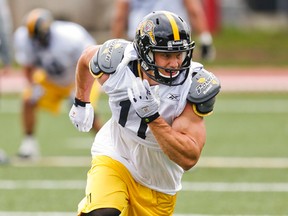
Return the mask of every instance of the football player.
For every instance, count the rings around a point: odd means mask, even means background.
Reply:
[[[37,140],[35,138],[36,112],[38,108],[43,108],[55,114],[59,113],[61,107],[61,103],[66,99],[70,97],[74,98],[74,93],[75,73],[77,61],[84,49],[90,45],[96,44],[96,42],[90,34],[81,26],[75,23],[64,21],[60,21],[54,20],[50,11],[42,8],[36,8],[27,14],[24,25],[19,27],[14,34],[15,54],[16,61],[22,66],[26,77],[29,84],[23,93],[23,114],[22,112],[24,131],[25,135],[19,149],[18,154],[21,158],[38,158],[40,152]],[[101,125],[100,120],[95,117],[94,127],[97,132]],[[95,84],[96,88],[93,92],[96,96],[99,94],[99,85]]]
[[[91,84],[97,79],[102,86],[103,91],[109,96],[109,103],[112,114],[111,119],[100,129],[95,138],[92,148],[92,165],[87,177],[86,196],[78,205],[78,216],[99,216],[134,215],[166,216],[172,215],[176,204],[177,192],[181,190],[181,179],[184,172],[192,168],[198,161],[205,143],[206,135],[204,116],[212,114],[216,96],[220,90],[220,83],[216,76],[204,69],[203,65],[192,61],[192,54],[195,46],[190,36],[190,29],[183,19],[174,13],[163,11],[156,11],[146,15],[137,28],[135,39],[132,43],[122,39],[115,39],[109,40],[102,45],[89,47],[79,59],[76,74],[76,95],[74,104],[69,113],[71,121],[79,131],[89,131],[92,126],[93,110],[89,98]]]

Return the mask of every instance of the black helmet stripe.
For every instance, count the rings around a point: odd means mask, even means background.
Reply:
[[[174,37],[175,42],[176,40],[180,40],[180,36],[178,26],[175,19],[174,18],[170,13],[165,12],[164,14],[166,15],[171,25],[172,30]]]
[[[30,13],[27,19],[27,23],[26,23],[28,31],[30,36],[34,36],[37,22],[39,19],[40,11],[38,10],[34,10],[31,12]]]

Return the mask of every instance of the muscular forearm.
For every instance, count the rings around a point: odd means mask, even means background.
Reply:
[[[203,146],[205,141],[200,139],[196,140],[196,139],[189,135],[185,134],[185,132],[179,132],[175,130],[169,125],[166,122],[163,118],[160,117],[153,121],[154,122],[149,123],[149,127],[159,144],[164,153],[173,161],[183,168],[185,170],[192,168],[197,162],[200,156],[201,150]]]
[[[90,70],[86,68],[84,69],[77,69],[76,78],[76,98],[84,102],[90,102],[90,93],[94,78],[93,80],[93,78],[89,71]]]

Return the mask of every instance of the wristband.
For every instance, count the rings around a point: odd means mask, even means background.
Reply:
[[[77,106],[85,107],[87,103],[88,104],[91,102],[84,102],[76,98],[75,97],[74,104],[77,108]]]
[[[156,113],[151,116],[142,118],[143,121],[148,124],[155,120],[156,119],[161,115],[157,112],[158,113]]]

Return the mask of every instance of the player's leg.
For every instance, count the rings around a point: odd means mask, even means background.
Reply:
[[[121,212],[117,209],[111,208],[104,208],[100,209],[94,210],[89,213],[82,213],[81,216],[119,216]]]
[[[100,129],[102,127],[102,123],[99,116],[97,112],[95,112],[94,115],[93,126],[92,127],[94,132],[97,133]]]
[[[121,211],[128,206],[128,202],[129,196],[127,190],[127,186],[123,177],[121,173],[124,166],[118,162],[106,156],[98,156],[93,158],[92,162],[92,166],[87,175],[86,196],[78,205],[78,216],[116,216],[120,215]]]
[[[43,96],[45,92],[44,87],[43,89],[42,83],[45,82],[46,78],[45,72],[37,69],[33,73],[32,80],[32,84],[25,89],[24,89],[22,97],[22,123],[24,132],[24,136],[18,151],[18,157],[26,159],[36,159],[40,156],[40,152],[38,143],[35,137],[36,117],[36,113],[39,106],[39,102]]]
[[[38,69],[33,75],[33,85],[29,86],[23,93],[23,110],[22,115],[24,131],[25,135],[18,152],[18,154],[21,158],[36,159],[40,156],[39,146],[37,141],[34,136],[35,132],[37,111],[39,109],[43,109],[54,114],[58,114],[60,111],[62,101],[68,97],[73,86],[60,86],[49,81],[46,76],[44,71]]]
[[[170,195],[159,192],[156,191],[142,185],[137,182],[131,177],[130,182],[126,185],[128,185],[129,199],[129,206],[121,215],[125,216],[136,215],[162,216],[172,216],[175,208],[176,202],[176,195]]]
[[[36,120],[36,105],[35,101],[32,100],[32,88],[30,88],[25,90],[23,95],[22,110],[22,121],[24,133],[24,137],[22,141],[18,151],[18,155],[20,158],[31,159],[31,158],[36,159],[39,155],[39,147],[37,141],[34,136],[34,131]]]
[[[9,159],[4,150],[0,149],[0,165],[1,165],[9,163]]]

